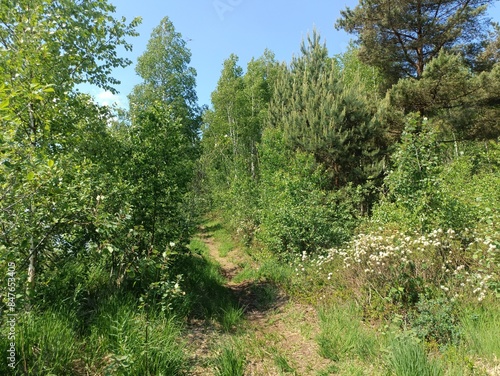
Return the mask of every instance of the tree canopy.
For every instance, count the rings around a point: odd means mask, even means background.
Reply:
[[[143,82],[135,86],[129,97],[131,105],[131,112],[132,116],[158,101],[171,106],[174,116],[179,117],[182,121],[186,134],[193,144],[197,142],[201,120],[200,109],[197,104],[197,96],[195,88],[196,82],[196,70],[190,66],[191,53],[180,33],[176,31],[174,26],[167,16],[153,30],[145,52],[138,59],[136,71],[143,80]]]
[[[350,182],[362,183],[377,174],[375,166],[379,161],[380,151],[383,147],[382,132],[379,124],[372,122],[377,96],[379,78],[376,72],[365,66],[360,65],[355,57],[347,53],[338,59],[329,58],[326,46],[322,44],[318,33],[314,33],[302,44],[301,55],[293,59],[289,68],[284,69],[277,83],[277,89],[270,105],[270,126],[282,129],[283,135],[292,149],[305,151],[313,154],[318,162],[323,164],[330,175],[332,182],[335,186],[342,186]]]
[[[380,69],[393,84],[397,79],[406,77],[419,78],[423,75],[425,65],[439,54],[440,50],[457,51],[469,60],[471,67],[476,65],[476,57],[487,45],[489,20],[486,16],[487,7],[495,2],[495,0],[361,0],[354,9],[348,8],[341,12],[341,18],[337,19],[336,27],[356,35],[360,49],[359,53],[361,60]]]

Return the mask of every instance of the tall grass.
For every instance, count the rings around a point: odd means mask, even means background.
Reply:
[[[495,358],[500,359],[500,304],[496,302],[491,302],[491,305],[485,305],[481,308],[469,309],[463,313],[461,319],[464,344],[471,352],[481,357],[491,360]]]
[[[0,374],[5,375],[132,375],[185,375],[187,361],[181,337],[182,324],[173,317],[166,317],[161,313],[152,312],[148,314],[138,308],[137,302],[117,293],[101,303],[89,322],[90,327],[84,332],[77,330],[81,324],[76,311],[57,309],[41,311],[33,311],[18,316],[16,344],[17,367],[13,372],[5,366],[5,362],[1,362]],[[2,337],[0,344],[2,350],[7,347],[6,339]]]
[[[223,347],[221,352],[216,358],[214,363],[216,376],[244,376],[245,366],[246,361],[244,356],[237,350],[232,346],[227,346]]]
[[[244,312],[243,308],[234,305],[230,305],[230,306],[226,308],[222,308],[219,320],[223,330],[226,332],[234,331],[238,328],[238,324],[242,322],[244,316]]]
[[[42,313],[31,312],[23,314],[19,316],[17,325],[18,335],[16,345],[18,364],[14,374],[42,375],[51,374],[62,375],[71,374],[74,366],[74,361],[77,357],[79,350],[79,342],[75,340],[77,334],[74,329],[73,324],[75,316],[68,312],[46,311]]]
[[[321,331],[317,338],[320,355],[326,358],[334,361],[338,361],[346,357],[356,356],[363,360],[371,358],[377,351],[377,338],[374,334],[362,327],[361,320],[358,310],[353,304],[348,306],[330,306],[320,309],[319,314]]]
[[[396,338],[392,341],[390,353],[387,364],[389,371],[396,376],[443,376],[443,370],[436,360],[429,359],[426,353],[423,345],[413,338],[409,336],[401,336]]]
[[[162,314],[153,312],[147,313],[138,311],[133,302],[111,300],[103,306],[91,330],[91,334],[89,343],[93,348],[92,354],[96,354],[89,361],[95,368],[103,370],[106,374],[119,375],[182,375],[186,369],[186,360],[181,339],[181,325],[172,317],[166,317]]]

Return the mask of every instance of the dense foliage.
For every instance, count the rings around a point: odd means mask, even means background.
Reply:
[[[132,48],[126,39],[135,35],[139,19],[129,23],[113,18],[114,7],[103,0],[90,1],[56,1],[2,2],[0,9],[2,15],[0,70],[2,80],[1,95],[0,178],[0,267],[5,277],[8,270],[14,283],[1,285],[3,308],[18,314],[20,324],[14,339],[23,351],[18,353],[19,374],[78,373],[79,364],[70,364],[75,359],[58,358],[57,353],[39,359],[29,343],[38,343],[45,352],[61,334],[70,338],[87,334],[89,323],[100,332],[107,299],[131,300],[132,309],[137,309],[140,297],[146,310],[168,309],[171,301],[180,291],[178,283],[181,277],[169,272],[172,252],[184,250],[194,226],[192,210],[187,199],[198,153],[200,118],[196,102],[194,71],[189,65],[190,52],[167,18],[154,33],[148,50],[141,59],[138,70],[145,81],[132,93],[130,114],[119,113],[95,103],[92,98],[79,92],[76,85],[87,82],[114,93],[113,85],[119,83],[110,76],[111,69],[130,64],[129,60],[118,56],[118,47]],[[155,367],[177,371],[184,366],[182,362],[176,365],[158,359],[167,353],[147,353],[132,366],[116,348],[117,358],[107,364],[111,373],[131,366],[138,375],[154,372]],[[154,325],[175,332],[177,327],[159,317]],[[176,60],[176,64],[156,67],[155,58],[165,61]],[[78,338],[70,347],[58,351],[81,351]],[[158,70],[170,78],[165,82],[153,78]],[[39,332],[47,332],[47,343],[35,340]],[[73,317],[73,322],[66,320],[50,320],[51,315]],[[6,338],[2,337],[2,351],[9,346]],[[11,368],[2,368],[1,374],[7,374]],[[40,319],[31,319],[36,312]],[[53,332],[49,325],[57,325]]]
[[[481,300],[498,292],[498,206],[498,144],[499,130],[498,27],[489,23],[486,13],[491,1],[360,1],[357,7],[343,12],[337,26],[358,36],[357,44],[340,56],[331,57],[315,31],[302,43],[301,53],[288,64],[271,64],[273,75],[258,76],[257,85],[264,78],[271,90],[262,99],[268,102],[249,148],[244,149],[247,119],[251,106],[246,93],[249,81],[257,78],[236,65],[237,59],[234,55],[226,61],[218,87],[213,96],[213,106],[205,118],[203,158],[207,158],[203,170],[215,208],[220,210],[249,244],[270,250],[285,260],[312,255],[320,260],[340,257],[345,263],[346,280],[364,305],[393,304],[406,314],[421,300],[473,296]],[[376,304],[372,297],[373,290],[382,300]],[[252,150],[257,142],[257,153],[244,153],[240,150]],[[439,241],[433,240],[436,232],[445,234]],[[375,264],[384,268],[372,271]]]
[[[115,19],[113,6],[105,0],[5,0],[0,3],[0,272],[10,282],[0,285],[1,313],[14,312],[19,316],[15,335],[18,351],[15,366],[0,363],[1,374],[183,374],[188,367],[180,336],[185,317],[218,321],[222,331],[231,331],[244,312],[224,283],[218,266],[207,260],[203,245],[190,240],[203,214],[214,213],[225,220],[253,258],[264,253],[267,258],[255,276],[288,288],[329,294],[328,299],[351,299],[357,304],[338,312],[321,308],[320,353],[335,362],[352,355],[366,360],[373,356],[375,340],[356,324],[351,332],[334,337],[357,316],[386,321],[412,330],[412,338],[393,338],[402,350],[387,361],[396,369],[407,367],[400,358],[406,350],[430,374],[440,374],[438,364],[427,360],[424,348],[413,337],[438,347],[461,342],[467,335],[458,331],[457,305],[487,304],[500,296],[500,97],[499,26],[486,19],[488,0],[363,0],[353,9],[345,10],[336,24],[359,38],[342,54],[332,57],[316,31],[303,40],[299,54],[288,63],[278,63],[269,49],[242,69],[233,53],[223,64],[210,109],[197,106],[196,75],[186,43],[167,16],[157,26],[135,69],[142,80],[129,95],[129,110],[104,107],[76,88],[84,82],[115,93],[111,69],[132,63],[117,54],[121,46],[128,52],[139,20]],[[243,372],[244,362],[235,362],[236,353],[228,347],[221,353],[217,370],[222,374],[225,362]],[[5,355],[12,343],[2,336],[0,350]],[[7,316],[1,315],[0,323],[7,326]]]
[[[477,69],[482,69],[480,54],[487,44],[486,32],[488,28],[487,9],[496,0],[438,0],[434,1],[406,0],[393,1],[389,0],[363,0],[353,9],[348,8],[340,13],[342,17],[337,21],[336,26],[356,35],[360,46],[360,56],[362,61],[380,68],[392,84],[401,78],[409,77],[420,78],[424,71],[425,66],[443,50],[453,51],[462,55]]]

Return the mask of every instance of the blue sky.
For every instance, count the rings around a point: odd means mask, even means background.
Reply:
[[[279,0],[142,0],[138,1],[122,0],[110,0],[116,7],[115,17],[125,16],[129,22],[135,17],[141,16],[143,21],[137,30],[141,36],[129,39],[134,47],[132,53],[122,51],[122,56],[126,56],[134,62],[126,69],[116,69],[112,75],[123,83],[116,87],[120,93],[116,96],[98,89],[86,87],[81,89],[90,92],[100,103],[107,104],[117,101],[119,105],[126,106],[126,97],[140,80],[134,69],[137,58],[144,52],[152,31],[160,22],[163,17],[168,16],[185,40],[192,54],[191,66],[197,70],[197,92],[200,105],[206,104],[210,105],[210,94],[216,87],[224,61],[232,52],[238,56],[240,65],[245,69],[252,57],[259,58],[267,48],[274,52],[278,61],[290,61],[291,57],[298,54],[302,39],[315,28],[319,31],[329,50],[331,55],[344,51],[351,37],[345,33],[335,30],[334,23],[340,15],[340,10],[348,6],[354,7],[358,0],[311,0],[307,1]]]
[[[251,58],[261,56],[266,48],[274,52],[278,61],[290,61],[291,57],[298,54],[302,39],[316,27],[328,47],[331,56],[345,51],[351,36],[334,28],[335,21],[339,18],[341,9],[357,6],[358,0],[311,0],[307,1],[279,0],[142,0],[138,1],[124,0],[110,0],[116,7],[115,17],[125,16],[130,22],[134,17],[142,17],[143,21],[137,30],[141,36],[129,39],[134,47],[132,54],[123,50],[122,54],[133,61],[132,65],[124,69],[116,69],[113,75],[122,82],[117,88],[119,92],[118,97],[97,88],[86,88],[101,104],[110,104],[114,102],[126,107],[126,97],[141,80],[136,74],[134,68],[137,58],[144,52],[152,31],[160,22],[163,17],[168,16],[185,40],[192,54],[191,66],[197,70],[197,92],[200,105],[206,104],[210,105],[210,94],[215,88],[221,72],[223,62],[232,52],[238,56],[240,65],[245,69]],[[500,7],[498,4],[489,12],[494,21],[500,21]]]

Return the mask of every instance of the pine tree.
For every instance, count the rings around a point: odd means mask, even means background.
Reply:
[[[370,75],[371,69],[359,66],[356,73],[347,66],[355,60],[342,62],[328,57],[327,49],[320,41],[319,36],[315,31],[301,47],[301,56],[294,58],[289,68],[281,71],[276,90],[270,109],[270,126],[282,129],[285,138],[292,149],[312,153],[317,161],[327,169],[333,186],[339,187],[348,183],[361,184],[377,176],[379,170],[373,167],[378,166],[384,147],[383,134],[377,123],[372,120],[375,109],[376,87],[366,80],[366,74]]]
[[[493,4],[495,0],[361,0],[354,9],[347,8],[341,12],[341,18],[336,22],[336,27],[356,35],[360,48],[359,55],[362,61],[377,67],[384,73],[390,84],[396,83],[398,79],[406,77],[421,78],[425,65],[443,50],[460,52],[469,62],[472,67],[477,66],[477,54],[486,48],[488,21],[485,15],[488,5]]]

